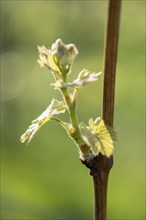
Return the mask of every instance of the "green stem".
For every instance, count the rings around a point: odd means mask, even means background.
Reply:
[[[76,112],[76,100],[72,100],[72,99],[68,92],[67,88],[62,88],[61,91],[64,97],[66,104],[68,108],[68,111],[70,119],[72,126],[74,129],[74,131],[72,135],[73,138],[78,145],[82,145],[84,142],[83,137],[82,137],[78,123],[78,120]]]
[[[60,88],[60,90],[63,96],[67,106],[70,119],[71,124],[73,128],[72,132],[71,132],[68,134],[72,137],[79,148],[80,152],[80,157],[85,159],[86,158],[90,158],[92,154],[90,147],[84,140],[81,133],[79,126],[77,115],[77,108],[76,101],[78,90],[75,89],[73,94],[70,95],[68,91],[68,88]],[[63,82],[67,82],[67,74],[63,74],[62,72]]]
[[[68,127],[66,123],[58,118],[54,117],[50,117],[52,118],[49,120],[53,120],[57,122],[69,133],[70,133],[69,127]]]

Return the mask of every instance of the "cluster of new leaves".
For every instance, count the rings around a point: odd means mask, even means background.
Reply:
[[[71,71],[71,68],[74,60],[78,53],[78,51],[74,44],[69,44],[65,45],[59,38],[52,46],[51,49],[48,49],[44,46],[38,46],[39,54],[39,59],[38,61],[41,66],[46,66],[53,74],[55,82],[51,84],[54,88],[59,90],[63,95],[63,101],[58,101],[53,99],[51,103],[48,107],[37,119],[32,121],[32,123],[26,131],[21,137],[21,142],[25,142],[29,143],[38,130],[47,122],[50,120],[55,120],[65,128],[70,137],[74,139],[80,150],[84,153],[84,151],[89,152],[93,152],[93,154],[98,154],[98,152],[108,157],[109,157],[113,154],[115,137],[115,133],[113,128],[107,127],[104,122],[100,117],[95,120],[91,119],[89,121],[89,125],[87,126],[82,123],[78,124],[76,113],[76,95],[78,90],[85,85],[89,84],[98,80],[98,78],[101,74],[101,72],[97,73],[89,71],[84,69],[79,73],[77,78],[72,82],[67,82],[67,77]],[[66,111],[67,108],[70,118],[70,123],[66,123],[58,118],[54,117],[54,115],[57,115]],[[74,90],[72,94],[68,94],[68,87],[70,87]],[[86,150],[84,150],[81,146],[86,146]]]
[[[74,44],[70,44],[66,45],[60,40],[62,39],[58,39],[53,45],[52,43],[51,49],[48,49],[44,46],[38,46],[39,53],[39,57],[38,62],[42,67],[45,66],[49,68],[53,74],[55,79],[55,80],[62,79],[62,74],[69,74],[72,65],[74,60],[78,53],[78,51]]]

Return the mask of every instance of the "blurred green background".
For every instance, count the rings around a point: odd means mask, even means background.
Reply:
[[[20,143],[19,137],[26,129],[32,120],[36,118],[50,103],[52,97],[61,99],[61,95],[48,85],[53,81],[53,77],[47,69],[39,67],[36,61],[38,57],[37,45],[44,45],[48,47],[59,37],[66,43],[74,43],[79,50],[79,54],[75,61],[72,74],[70,80],[76,77],[79,71],[85,68],[95,71],[101,71],[103,67],[104,34],[107,15],[107,1],[21,1],[1,1],[1,75],[2,123],[1,159],[1,219],[20,219],[76,220],[91,220],[93,216],[93,198],[92,179],[88,174],[88,170],[80,163],[76,146],[67,136],[64,130],[55,123],[51,122],[44,126],[37,134],[29,146]],[[110,176],[108,194],[108,220],[140,220],[145,219],[145,156],[144,143],[145,131],[144,92],[145,70],[145,1],[139,1],[123,0],[121,22],[116,84],[115,125],[118,135],[118,141],[114,156],[115,160]],[[95,118],[100,115],[102,100],[102,78],[99,81],[82,89],[79,96],[78,105],[79,120],[87,123],[90,117]],[[67,121],[67,114],[60,116]]]

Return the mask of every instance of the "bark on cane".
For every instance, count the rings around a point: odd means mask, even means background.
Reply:
[[[109,0],[108,18],[107,25],[106,37],[105,48],[104,69],[103,92],[103,100],[102,113],[102,117],[106,124],[110,126],[113,126],[114,114],[114,106],[115,88],[116,70],[117,54],[118,48],[119,28],[120,16],[121,4],[121,0]],[[94,217],[95,215],[95,220],[106,220],[107,200],[107,195],[108,181],[109,173],[112,167],[113,163],[113,155],[109,158],[106,157],[100,154],[99,153],[94,160],[94,169],[92,169],[97,171],[90,174],[93,176],[94,189],[95,207]]]

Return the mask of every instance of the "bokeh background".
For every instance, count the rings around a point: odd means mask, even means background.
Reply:
[[[1,105],[2,109],[1,120],[1,193],[1,219],[23,219],[28,220],[32,219],[65,220],[91,220],[93,216],[93,196],[92,179],[88,174],[88,170],[80,163],[76,146],[67,136],[64,130],[54,122],[47,123],[37,134],[29,145],[21,144],[19,140],[20,135],[24,132],[30,123],[34,119],[49,105],[52,98],[61,99],[61,95],[49,85],[54,80],[51,74],[46,68],[40,68],[36,61],[38,57],[37,45],[44,45],[48,47],[59,37],[66,43],[74,43],[79,50],[79,54],[75,61],[72,74],[70,80],[74,79],[81,70],[85,68],[95,71],[101,71],[103,67],[103,57],[105,26],[107,17],[107,1],[30,1],[24,1],[6,0],[1,2]],[[145,1],[123,0],[122,10],[116,83],[115,118],[114,124],[118,134],[118,141],[114,156],[115,160],[113,168],[110,175],[108,193],[108,220],[145,220],[145,152],[144,147],[145,127],[144,94],[145,72]],[[80,93],[78,103],[78,112],[79,120],[87,123],[90,117],[95,118],[101,114],[102,96],[102,77],[98,82],[83,88]],[[67,114],[63,114],[61,119],[68,120]]]

